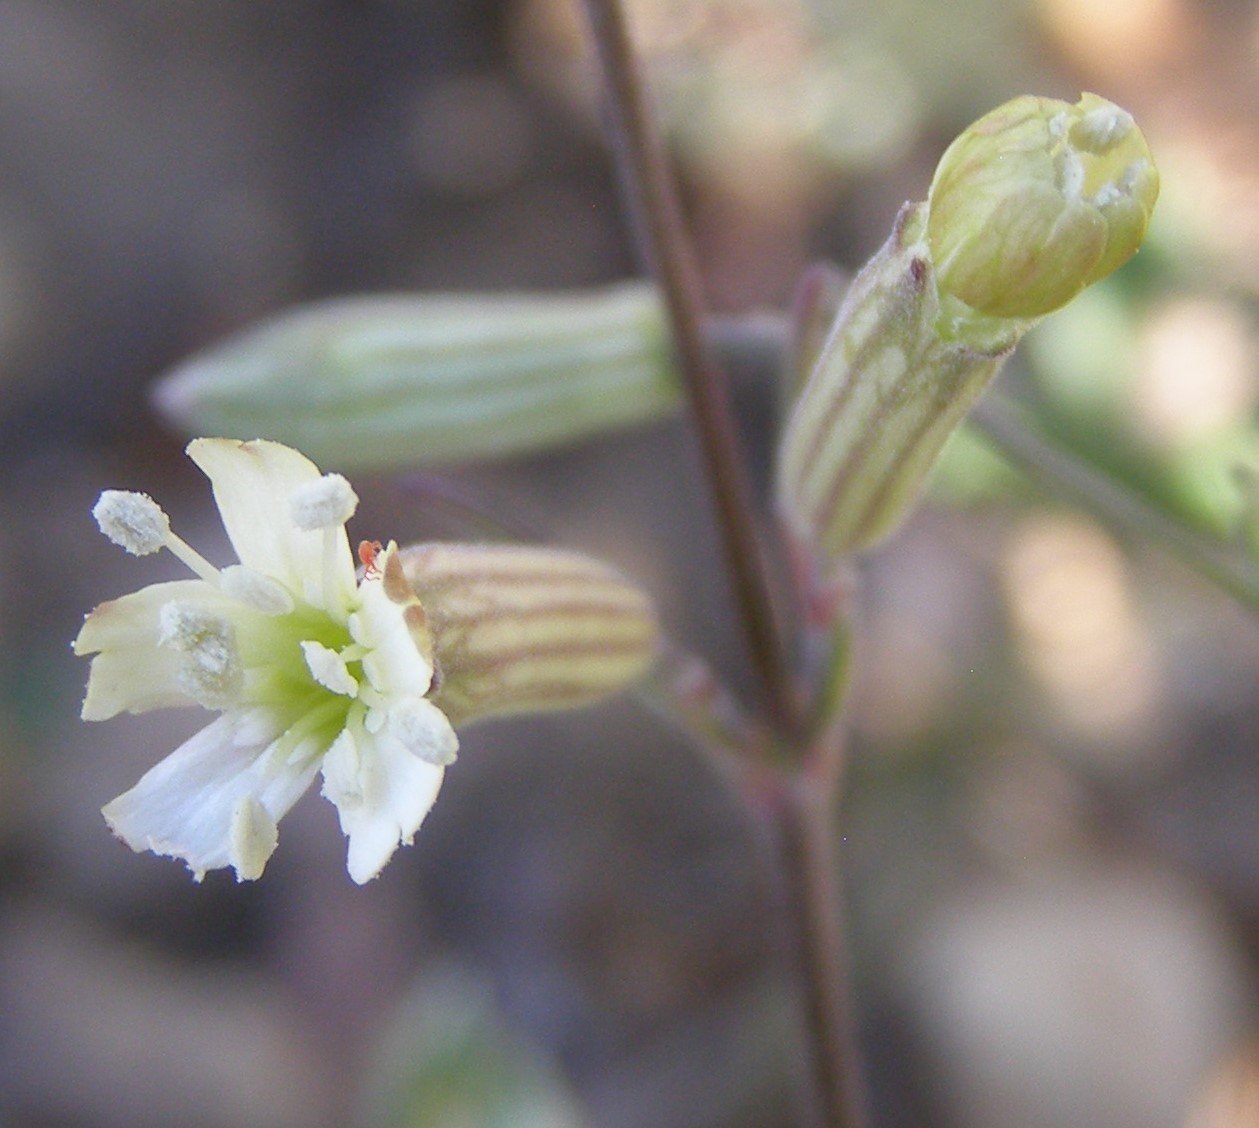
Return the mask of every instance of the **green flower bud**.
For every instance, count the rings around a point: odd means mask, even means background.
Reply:
[[[1055,99],[1023,95],[992,111],[964,131],[946,151],[937,168],[928,197],[927,234],[948,331],[964,337],[968,321],[976,315],[998,318],[1038,318],[1064,305],[1083,288],[1109,275],[1135,253],[1143,239],[1158,192],[1158,175],[1144,137],[1129,113],[1096,95],[1084,94],[1074,106]]]
[[[456,725],[490,716],[557,710],[585,705],[627,687],[644,673],[656,653],[658,630],[653,604],[647,595],[606,564],[572,551],[527,546],[428,543],[401,549],[403,571],[422,603],[433,644],[436,673],[431,699]]]
[[[184,362],[157,386],[154,399],[164,414],[191,433],[259,435],[299,447],[317,461],[350,470],[408,468],[511,455],[569,443],[606,431],[665,417],[677,409],[682,391],[671,358],[663,311],[653,286],[633,283],[598,293],[523,295],[400,295],[343,299],[305,307],[269,320]]]
[[[787,421],[779,452],[778,505],[786,525],[801,546],[831,558],[864,549],[892,530],[909,511],[946,440],[1019,340],[1038,319],[1120,265],[1137,249],[1157,193],[1157,177],[1143,139],[1126,112],[1088,94],[1074,107],[1044,98],[1018,98],[972,125],[944,154],[926,204],[905,205],[888,242],[855,277],[833,327]]]

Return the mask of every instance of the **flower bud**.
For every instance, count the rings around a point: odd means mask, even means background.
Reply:
[[[1143,134],[1126,111],[1095,95],[1085,93],[1074,106],[1055,99],[1023,95],[997,108],[966,129],[947,149],[937,168],[928,197],[927,236],[948,328],[962,337],[970,317],[1037,318],[1063,306],[1083,288],[1109,275],[1135,253],[1143,239],[1158,192],[1158,175]]]
[[[659,634],[651,598],[604,563],[574,552],[529,546],[428,543],[401,549],[400,556],[404,573],[423,604],[434,651],[436,673],[431,699],[456,725],[489,716],[558,710],[587,704],[627,687],[645,672],[654,655]]]
[[[779,451],[778,503],[782,518],[800,546],[830,559],[866,548],[893,529],[910,509],[945,441],[1023,335],[1044,315],[1118,267],[1137,249],[1157,193],[1157,176],[1144,141],[1128,114],[1095,96],[1085,95],[1076,106],[1034,96],[1016,99],[976,122],[947,150],[937,171],[927,203],[904,206],[891,237],[854,279],[820,354],[788,417]]]
[[[158,408],[182,428],[197,434],[249,434],[279,440],[344,469],[400,469],[511,455],[574,442],[601,432],[665,417],[678,409],[682,387],[672,362],[662,307],[652,286],[634,283],[599,292],[575,294],[493,295],[400,295],[343,299],[303,307],[265,322],[186,361],[161,381],[154,392]]]

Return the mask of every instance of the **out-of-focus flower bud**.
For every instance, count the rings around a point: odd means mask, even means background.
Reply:
[[[436,677],[432,700],[456,724],[490,716],[559,710],[587,704],[627,687],[644,673],[655,654],[659,634],[652,599],[605,563],[575,552],[530,546],[431,543],[404,548],[400,554],[404,573],[423,604],[435,654]]]
[[[186,361],[161,381],[154,392],[158,408],[181,427],[196,434],[255,434],[299,447],[317,461],[350,470],[409,468],[504,456],[575,442],[593,435],[667,416],[678,408],[682,391],[671,357],[662,305],[651,285],[632,284],[590,293],[510,295],[399,295],[341,299],[297,309],[256,326]]]
[[[891,238],[855,278],[824,347],[788,418],[779,453],[778,504],[785,523],[800,546],[827,559],[864,549],[892,530],[909,511],[941,447],[1021,337],[1043,316],[1118,267],[1140,244],[1157,192],[1157,177],[1144,140],[1126,112],[1089,94],[1075,105],[1030,96],[1013,100],[970,127],[947,151],[937,171],[928,203],[903,207]]]
[[[1109,275],[1136,252],[1144,236],[1158,193],[1158,175],[1143,134],[1127,111],[1093,94],[1084,94],[1075,105],[1044,97],[1021,96],[997,108],[966,129],[947,149],[936,170],[928,198],[927,236],[946,319],[941,329],[965,338],[967,321],[974,315],[1002,318],[1037,318],[1063,306],[1083,288]]]

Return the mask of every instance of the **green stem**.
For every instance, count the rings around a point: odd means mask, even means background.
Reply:
[[[1202,577],[1253,610],[1259,610],[1259,568],[1238,548],[1209,540],[1158,509],[1104,473],[1083,462],[1078,456],[1037,432],[1008,401],[991,392],[970,411],[967,422],[1012,463],[1045,488],[1081,507],[1117,534],[1137,536],[1165,550]],[[711,345],[721,357],[756,365],[769,374],[778,368],[790,344],[786,317],[760,313],[739,325],[716,319],[707,327]]]
[[[621,185],[640,246],[663,296],[699,442],[745,639],[771,716],[781,732],[796,731],[798,711],[775,614],[772,591],[754,520],[751,493],[734,428],[726,376],[714,362],[704,338],[704,320],[699,281],[681,219],[679,203],[648,101],[619,0],[585,0],[585,9],[604,77],[609,129]]]
[[[1108,476],[1094,469],[1030,428],[1011,405],[991,395],[973,409],[969,419],[1000,452],[1033,479],[1085,509],[1112,530],[1122,535],[1136,535],[1163,548],[1253,610],[1259,610],[1259,572],[1251,562],[1224,545],[1214,545],[1152,506]]]

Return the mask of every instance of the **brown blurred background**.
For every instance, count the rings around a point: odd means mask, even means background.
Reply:
[[[572,0],[0,1],[0,1128],[332,1128],[344,1124],[561,1128],[782,1128],[795,1122],[794,1001],[776,955],[773,888],[760,838],[704,763],[631,700],[568,717],[472,729],[420,839],[365,890],[347,880],[333,809],[312,794],[288,817],[264,880],[241,887],[219,872],[197,887],[175,862],[132,854],[109,837],[98,808],[199,725],[190,713],[85,725],[76,718],[86,667],[67,647],[88,608],[174,571],[172,564],[128,559],[98,536],[87,513],[101,487],[144,489],[161,499],[184,537],[217,559],[227,552],[203,483],[148,406],[147,386],[182,356],[263,315],[314,298],[371,290],[577,288],[637,271],[611,178]],[[950,451],[933,503],[866,562],[851,791],[839,836],[847,871],[863,1038],[879,1128],[1142,1128],[1258,1125],[1255,976],[1259,952],[1259,620],[1146,545],[1124,543],[1016,478],[971,438]],[[805,264],[826,257],[853,269],[881,242],[902,199],[922,197],[941,148],[967,122],[1013,94],[1100,92],[1135,112],[1160,160],[1165,190],[1149,248],[1121,276],[1039,330],[1002,382],[1064,440],[1203,532],[1228,531],[1241,507],[1230,469],[1259,458],[1256,317],[1259,241],[1259,6],[1239,0],[630,0],[671,136],[712,305],[728,313],[784,307]],[[673,631],[745,683],[689,442],[677,423],[458,475],[550,533],[613,559],[655,591]],[[459,536],[407,480],[360,480],[362,535]],[[759,483],[768,477],[775,391],[767,374],[740,373],[738,398]]]

